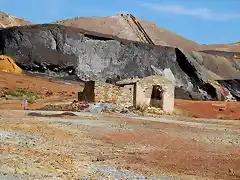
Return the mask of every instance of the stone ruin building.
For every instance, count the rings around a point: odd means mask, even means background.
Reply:
[[[108,102],[115,103],[120,105],[130,107],[128,106],[141,107],[152,107],[161,108],[164,112],[169,113],[173,113],[174,107],[174,91],[175,87],[171,81],[162,76],[150,76],[143,78],[125,79],[121,81],[116,82],[116,85],[106,83],[91,81],[86,82],[83,92],[79,92],[78,101],[86,101],[94,103],[101,102]]]

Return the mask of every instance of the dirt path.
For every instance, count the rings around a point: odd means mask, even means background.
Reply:
[[[232,122],[224,125],[224,128],[219,127],[216,122],[214,127],[207,121],[201,126],[185,123],[187,122],[179,123],[164,119],[160,122],[144,119],[129,117],[112,117],[104,115],[96,115],[90,116],[86,113],[78,113],[79,116],[67,117],[41,117],[27,116],[27,112],[15,111],[1,111],[0,130],[0,178],[3,179],[22,179],[76,179],[84,176],[93,178],[100,177],[116,179],[121,176],[127,179],[142,179],[146,177],[165,180],[176,179],[222,179],[237,180],[240,176],[240,131],[239,124]]]

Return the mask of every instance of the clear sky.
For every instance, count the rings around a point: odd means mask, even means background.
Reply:
[[[45,23],[68,18],[87,16],[110,16],[119,13],[129,13],[152,22],[156,23],[160,26],[172,31],[187,38],[202,44],[230,43],[240,41],[240,0],[0,0],[0,10],[4,12],[17,16],[36,23]]]

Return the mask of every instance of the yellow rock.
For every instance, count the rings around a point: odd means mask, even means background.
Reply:
[[[0,71],[3,72],[13,73],[17,73],[19,74],[23,72],[21,68],[16,65],[13,59],[9,57],[4,55],[0,55]]]

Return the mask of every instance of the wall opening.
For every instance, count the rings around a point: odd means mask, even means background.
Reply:
[[[153,85],[151,97],[150,104],[150,106],[160,108],[164,107],[163,106],[163,90],[161,86],[157,85]]]
[[[133,86],[133,106],[136,106],[136,103],[137,99],[136,101],[137,97],[137,86],[135,83]]]

